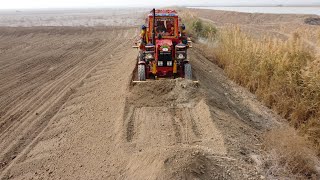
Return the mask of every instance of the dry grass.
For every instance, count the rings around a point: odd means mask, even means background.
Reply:
[[[264,161],[263,165],[266,170],[266,174],[268,179],[306,179],[304,178],[313,179],[318,179],[319,177],[317,167],[319,163],[313,150],[311,150],[310,146],[304,138],[296,134],[296,130],[292,128],[283,128],[279,129],[275,129],[267,133],[264,138],[264,148],[266,152],[263,158]]]
[[[320,32],[320,27],[318,26],[312,26],[304,24],[300,24],[302,25],[294,25],[290,26],[286,25],[280,25],[279,30],[279,32],[285,34],[289,35],[296,32],[297,33],[298,33],[307,41],[317,44],[318,36]]]
[[[309,37],[306,37],[298,31],[292,34],[288,40],[274,39],[270,37],[264,37],[259,39],[253,38],[249,35],[241,31],[239,27],[234,26],[221,29],[213,36],[209,37],[207,42],[202,49],[205,51],[207,55],[215,57],[216,63],[223,68],[229,77],[241,85],[246,87],[252,92],[269,107],[275,110],[286,119],[308,139],[298,136],[293,129],[277,130],[267,133],[265,140],[265,148],[268,153],[265,158],[269,176],[304,178],[309,178],[316,174],[315,164],[316,166],[315,153],[311,151],[307,142],[309,139],[315,149],[316,155],[320,156],[320,58],[317,54],[316,50],[320,47],[320,31],[315,36],[315,32]],[[198,20],[196,15],[186,12],[185,17],[186,24],[192,27],[193,22]],[[306,39],[310,39],[310,37],[318,38],[319,47],[307,45]],[[190,33],[197,33],[191,27]]]
[[[246,87],[252,92],[269,107],[274,109],[294,126],[309,135],[310,140],[314,142],[320,153],[320,58],[316,56],[314,50],[308,48],[310,46],[305,46],[303,41],[298,33],[294,33],[290,39],[286,41],[264,37],[260,39],[255,39],[244,33],[237,27],[229,27],[231,28],[219,30],[216,41],[210,43],[217,45],[213,50],[211,45],[207,47],[207,53],[212,53],[216,58],[216,62],[224,69],[228,76],[241,85]]]
[[[220,31],[219,36],[219,46],[215,49],[214,53],[217,58],[217,62],[222,66],[230,77],[240,84],[248,88],[257,95],[257,97],[265,103],[269,107],[274,109],[285,118],[287,118],[294,127],[299,128],[306,132],[317,147],[319,147],[320,131],[319,121],[320,115],[320,58],[315,56],[315,52],[305,46],[299,34],[295,33],[289,40],[285,41],[270,38],[256,39],[251,38],[236,27]]]
[[[319,29],[317,36],[317,44],[319,48],[320,46],[320,31]]]

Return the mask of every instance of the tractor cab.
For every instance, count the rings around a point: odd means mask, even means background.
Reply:
[[[148,27],[149,37],[152,37],[153,29],[153,23],[155,23],[155,32],[156,39],[168,39],[177,40],[179,37],[179,21],[178,16],[176,11],[172,10],[156,10],[154,19],[152,12],[149,14],[148,19]],[[155,18],[155,22],[154,21]]]
[[[192,79],[191,65],[187,56],[187,50],[190,46],[190,42],[191,43],[185,35],[177,13],[175,10],[157,10],[153,9],[148,16],[146,24],[147,25],[143,39],[143,43],[138,46],[140,50],[137,67],[138,67],[138,81],[144,81],[147,79],[170,78],[175,78],[179,77],[188,79]]]

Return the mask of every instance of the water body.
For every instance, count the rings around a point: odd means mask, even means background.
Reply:
[[[241,12],[254,13],[261,13],[280,14],[311,14],[320,15],[320,7],[189,7],[189,8],[208,9],[218,10],[231,11]]]

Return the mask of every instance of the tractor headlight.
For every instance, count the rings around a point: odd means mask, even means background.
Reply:
[[[172,66],[172,61],[167,61],[167,66]]]
[[[180,55],[179,53],[177,58],[180,59],[185,59],[185,55],[181,53]]]
[[[145,50],[144,55],[145,60],[153,60],[155,58],[154,55],[154,51],[146,51]]]
[[[158,61],[158,66],[163,66],[163,61]]]
[[[183,60],[187,59],[187,48],[185,44],[177,44],[175,47],[176,51],[175,58],[178,60]]]
[[[154,59],[153,54],[149,53],[150,54],[146,54],[145,57],[145,58],[149,60],[149,59],[153,59],[153,57]]]

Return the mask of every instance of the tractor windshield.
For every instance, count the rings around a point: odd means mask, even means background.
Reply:
[[[174,36],[175,28],[174,23],[175,25],[174,20],[174,18],[170,17],[156,17],[156,35],[161,34],[163,36]]]

